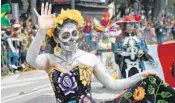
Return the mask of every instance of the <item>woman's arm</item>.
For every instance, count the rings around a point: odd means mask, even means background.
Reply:
[[[101,62],[95,55],[94,58],[95,59],[93,59],[95,63],[94,72],[95,77],[105,86],[111,89],[118,91],[118,92],[123,90],[135,84],[139,81],[143,79],[149,75],[151,74],[155,75],[155,73],[146,71],[146,72],[139,73],[131,77],[124,79],[119,79],[115,80],[105,71],[105,67]]]
[[[39,15],[37,11],[34,8],[34,12],[35,11],[38,18],[38,23],[40,28],[36,35],[36,36],[29,47],[27,54],[27,55],[26,59],[28,63],[38,69],[44,69],[48,68],[49,64],[48,57],[47,59],[47,54],[43,54],[39,55],[40,47],[42,43],[43,39],[44,41],[45,36],[47,33],[48,29],[52,27],[53,23],[53,18],[55,17],[51,16],[51,5],[47,5],[49,4],[47,2],[45,6],[44,5],[42,2],[41,13],[41,15]]]
[[[47,67],[43,64],[46,64],[46,59],[47,61],[46,54],[39,55],[40,50],[40,46],[41,46],[43,39],[44,41],[45,35],[47,32],[48,31],[39,29],[39,31],[37,33],[35,38],[30,45],[28,51],[27,50],[27,55],[26,59],[29,64],[38,69],[47,69],[44,67]]]

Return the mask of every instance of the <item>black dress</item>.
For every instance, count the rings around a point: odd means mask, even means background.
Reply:
[[[57,68],[52,68],[50,72],[47,74],[49,74],[49,78],[54,91],[57,103],[92,103],[91,94],[90,92],[91,88],[89,87],[91,87],[90,83],[91,85],[92,68],[88,66],[82,64],[75,67],[71,70],[69,72],[65,73],[60,72]]]
[[[116,98],[112,101],[108,101],[104,103],[175,103],[175,90],[162,80],[159,77],[155,76],[150,76],[145,79],[139,82],[135,85],[134,86],[127,89],[125,93],[120,95],[120,96]]]

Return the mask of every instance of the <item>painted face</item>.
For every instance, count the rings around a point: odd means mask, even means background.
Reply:
[[[134,27],[135,25],[131,23],[127,23],[129,24],[126,24],[126,32],[128,33],[132,33],[134,29]]]
[[[110,33],[108,29],[105,29],[103,32],[103,37],[109,37],[110,35]]]
[[[61,44],[61,48],[63,48],[68,51],[74,51],[78,49],[78,45],[77,40],[78,40],[80,36],[79,37],[79,32],[77,28],[76,24],[72,23],[68,23],[64,25],[60,30],[59,34],[56,36],[54,38],[57,43],[59,42]]]

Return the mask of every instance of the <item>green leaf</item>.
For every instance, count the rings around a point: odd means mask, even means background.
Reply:
[[[166,88],[167,87],[170,85],[168,84],[164,81],[163,84]]]
[[[167,101],[163,100],[158,100],[157,103],[169,103]]]
[[[128,92],[124,94],[124,98],[127,99],[131,98],[133,94],[130,92]]]
[[[150,95],[154,94],[155,90],[155,88],[154,88],[150,85],[149,85],[147,90]]]
[[[172,96],[172,94],[168,92],[161,92],[161,97],[164,98],[168,98]]]
[[[156,83],[156,78],[152,77],[154,76],[149,76],[149,80],[151,83],[152,84]]]

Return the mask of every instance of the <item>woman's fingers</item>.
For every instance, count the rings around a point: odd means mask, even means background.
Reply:
[[[33,9],[35,13],[37,16],[38,18],[40,16],[38,12],[37,12],[35,8]]]
[[[50,15],[51,14],[52,6],[52,5],[47,2],[45,3],[47,4],[42,3],[41,10],[41,15]]]
[[[150,71],[146,71],[145,73],[145,77],[150,76],[148,75],[153,75],[157,76],[157,73],[155,72]]]
[[[50,15],[51,14],[52,6],[50,3],[49,6],[48,15]]]
[[[44,15],[48,15],[48,1],[45,6]]]
[[[44,15],[44,3],[42,3],[41,10],[41,15]]]

